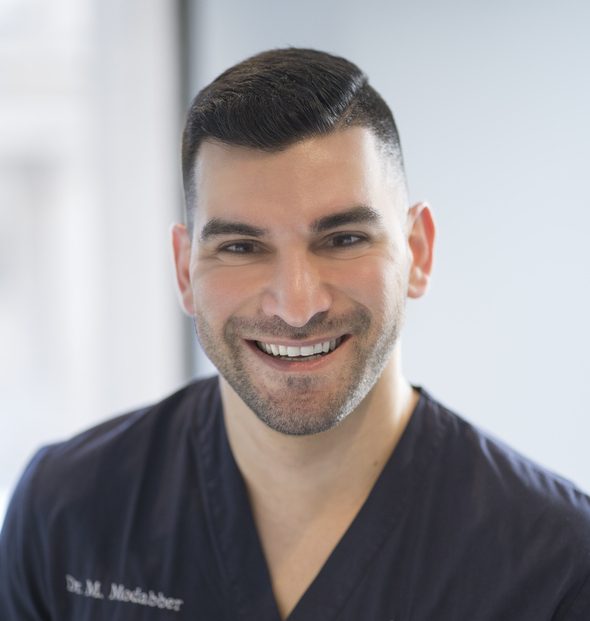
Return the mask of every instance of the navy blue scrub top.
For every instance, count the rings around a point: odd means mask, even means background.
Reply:
[[[0,539],[0,619],[7,621],[133,621],[137,620],[270,621],[280,620],[243,479],[233,458],[224,426],[217,378],[195,382],[159,404],[113,419],[68,441],[42,449],[29,464],[12,498]],[[494,441],[423,392],[403,436],[358,515],[291,614],[288,621],[499,621],[590,620],[590,500],[570,483],[538,467],[505,446]]]

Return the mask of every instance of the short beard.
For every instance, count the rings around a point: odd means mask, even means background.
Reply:
[[[223,335],[223,347],[217,342],[209,325],[202,315],[195,315],[195,325],[199,339],[205,352],[231,387],[260,420],[273,430],[286,435],[299,436],[316,434],[335,427],[357,408],[379,379],[398,339],[403,319],[405,305],[401,303],[388,318],[373,344],[367,341],[373,323],[369,310],[360,304],[347,313],[335,318],[326,318],[325,313],[316,314],[303,328],[293,328],[277,317],[254,319],[232,317],[225,323]],[[342,368],[338,381],[341,387],[338,392],[322,395],[320,403],[316,389],[321,380],[313,375],[286,374],[284,392],[294,395],[287,404],[258,388],[250,377],[238,343],[249,336],[264,335],[300,340],[341,332],[353,336],[348,346],[355,348],[350,356],[350,365]]]

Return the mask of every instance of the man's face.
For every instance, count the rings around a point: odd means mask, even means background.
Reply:
[[[299,142],[280,152],[273,153],[206,142],[200,148],[195,171],[196,201],[193,241],[181,226],[175,230],[175,252],[185,310],[193,316],[202,348],[233,389],[260,419],[278,432],[300,435],[321,432],[334,426],[356,408],[379,379],[397,341],[403,320],[412,256],[408,242],[408,216],[404,186],[389,158],[383,155],[373,134],[365,128],[353,128]]]

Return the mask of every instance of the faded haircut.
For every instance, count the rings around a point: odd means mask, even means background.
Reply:
[[[270,152],[279,151],[305,138],[325,135],[340,129],[357,126],[369,128],[377,138],[385,153],[393,158],[399,173],[405,179],[400,141],[392,112],[381,96],[368,82],[367,76],[353,63],[343,58],[312,49],[288,48],[266,51],[251,57],[226,70],[196,95],[189,109],[183,134],[182,151],[182,166],[187,220],[188,228],[192,231],[195,198],[194,181],[194,166],[200,145],[206,139],[230,145],[247,147]]]

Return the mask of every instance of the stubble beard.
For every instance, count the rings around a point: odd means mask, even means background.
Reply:
[[[360,304],[346,314],[333,318],[327,318],[324,313],[316,315],[302,328],[293,328],[277,317],[257,319],[230,317],[224,326],[222,338],[216,337],[211,326],[201,312],[195,315],[195,328],[204,351],[221,374],[237,394],[262,422],[272,429],[283,434],[297,436],[317,434],[335,427],[357,408],[379,379],[398,339],[405,313],[405,299],[396,304],[380,327],[376,327],[368,309]],[[342,364],[337,378],[332,378],[330,390],[321,388],[324,378],[321,374],[288,373],[270,388],[262,381],[258,386],[252,371],[248,369],[243,340],[245,335],[262,335],[301,340],[335,333],[350,334],[350,341],[345,345],[351,348],[348,367]]]

